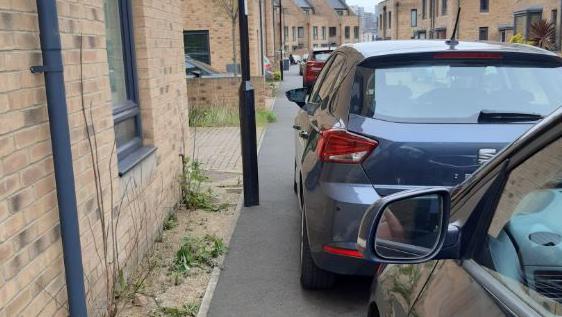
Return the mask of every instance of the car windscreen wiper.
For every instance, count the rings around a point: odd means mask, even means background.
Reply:
[[[486,111],[484,110],[479,112],[478,119],[478,123],[484,122],[488,123],[493,122],[528,122],[537,121],[543,119],[543,116],[539,114],[533,113],[506,112],[498,112]]]

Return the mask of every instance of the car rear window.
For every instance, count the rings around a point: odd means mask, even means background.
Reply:
[[[360,66],[357,71],[354,85],[351,112],[378,119],[397,122],[424,123],[477,123],[480,111],[493,112],[504,112],[529,113],[547,115],[562,105],[562,89],[558,88],[562,80],[562,71],[560,67],[520,66],[499,63],[495,65],[476,65],[453,61],[451,64],[420,65],[374,68]]]
[[[326,61],[329,57],[331,55],[332,51],[323,51],[321,52],[314,52],[313,55],[313,59],[319,61]]]

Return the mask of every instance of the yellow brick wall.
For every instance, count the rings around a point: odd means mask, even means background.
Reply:
[[[233,64],[233,51],[232,20],[226,13],[219,3],[214,0],[184,0],[184,19],[183,30],[205,30],[209,32],[209,40],[211,59],[211,65],[220,71],[226,72],[226,64]],[[251,72],[252,76],[258,76],[261,74],[260,47],[260,28],[259,17],[260,9],[258,0],[248,0],[248,23],[250,43],[250,56]],[[234,25],[235,34],[234,39],[236,59],[236,63],[240,64],[240,53],[239,24],[237,18]],[[265,13],[265,6],[263,10]]]
[[[157,147],[157,151],[122,177],[118,176],[109,85],[105,35],[103,0],[93,0],[83,3],[67,0],[59,0],[57,4],[59,17],[76,189],[87,295],[90,315],[97,316],[103,313],[106,298],[104,269],[97,252],[102,245],[93,167],[86,129],[95,134],[106,213],[109,217],[112,183],[115,207],[123,199],[121,219],[117,232],[121,264],[129,271],[134,267],[137,260],[150,246],[161,225],[166,210],[177,201],[176,179],[180,169],[178,154],[182,149],[181,118],[187,118],[187,100],[183,60],[183,0],[135,0],[133,9],[137,65],[143,128],[146,143]],[[41,57],[35,0],[0,1],[0,131],[0,316],[66,316],[66,293],[56,197],[43,75],[29,73],[29,66],[41,64]],[[80,59],[82,54],[84,85],[81,89]],[[87,109],[88,125],[84,120],[82,96]]]
[[[513,25],[514,19],[514,13],[532,7],[539,7],[543,9],[542,18],[551,21],[552,10],[557,10],[557,21],[558,37],[560,37],[560,2],[555,0],[517,0],[489,1],[489,12],[480,12],[480,1],[472,0],[463,0],[459,2],[462,8],[458,32],[458,38],[462,40],[471,41],[479,40],[479,27],[488,27],[488,40],[493,41],[500,41],[500,35],[499,26],[506,25]],[[392,25],[387,29],[386,36],[392,39],[410,39],[415,31],[426,30],[428,38],[432,23],[430,16],[430,0],[427,0],[426,19],[422,18],[422,0],[405,0],[401,1],[391,0],[385,0],[377,5],[377,13],[382,13],[384,8],[392,13]],[[450,37],[453,28],[458,7],[457,1],[448,0],[447,12],[444,16],[441,10],[442,0],[435,0],[435,11],[434,28],[446,28],[446,37]],[[410,27],[410,15],[411,9],[417,9],[418,16],[417,27]],[[513,35],[511,31],[507,31],[507,41]],[[379,31],[379,36],[383,37],[384,28]]]

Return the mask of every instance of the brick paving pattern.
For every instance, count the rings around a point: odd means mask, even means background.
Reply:
[[[242,163],[240,149],[240,129],[237,127],[217,127],[207,128],[199,127],[197,128],[190,128],[190,141],[189,148],[194,150],[190,155],[196,160],[202,163],[202,168],[206,170],[211,170],[229,172],[242,172]],[[258,127],[257,129],[258,143],[264,128]]]

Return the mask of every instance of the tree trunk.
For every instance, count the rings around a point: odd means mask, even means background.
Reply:
[[[237,63],[236,44],[235,32],[236,22],[236,18],[233,18],[232,21],[232,46],[233,60],[234,74],[237,75]]]

